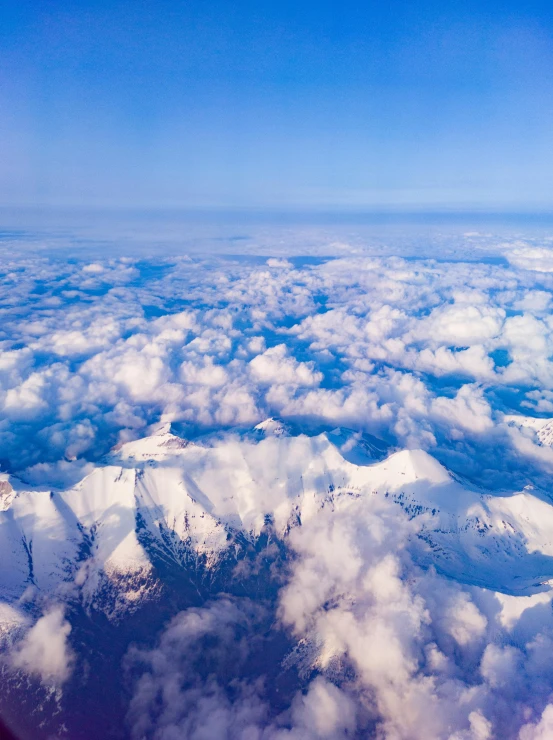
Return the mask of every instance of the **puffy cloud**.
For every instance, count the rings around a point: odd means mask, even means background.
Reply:
[[[284,623],[291,626],[298,639],[308,640],[312,648],[305,654],[321,671],[336,675],[336,665],[352,663],[356,678],[348,683],[351,697],[358,707],[368,703],[376,707],[377,738],[515,738],[526,718],[547,701],[551,684],[535,680],[544,673],[542,668],[535,669],[533,641],[547,639],[553,625],[550,614],[547,620],[535,622],[526,634],[520,633],[516,646],[501,628],[496,609],[477,592],[446,581],[431,572],[423,572],[409,559],[409,534],[414,524],[374,500],[352,499],[334,510],[322,510],[320,514],[291,533],[290,542],[296,554],[291,579],[281,592],[280,611]]]
[[[428,348],[421,350],[413,359],[412,368],[438,376],[447,375],[459,375],[484,379],[494,380],[494,362],[482,345],[477,344],[462,350],[453,351],[443,346],[434,351]]]
[[[481,487],[532,486],[545,501],[553,459],[550,451],[532,431],[510,427],[502,418],[524,404],[540,415],[553,413],[553,321],[548,314],[553,286],[550,245],[533,242],[496,244],[491,237],[471,234],[460,245],[444,244],[441,258],[413,259],[329,236],[313,238],[320,251],[338,258],[301,263],[284,258],[299,253],[297,240],[263,251],[268,260],[173,255],[170,259],[115,259],[89,255],[85,261],[48,260],[37,253],[10,258],[2,279],[0,343],[1,465],[35,484],[65,486],[83,477],[112,445],[139,437],[158,420],[180,422],[191,437],[215,428],[251,425],[274,413],[307,429],[343,425],[382,436],[389,445],[426,448]],[[235,737],[261,740],[359,736],[399,739],[542,738],[551,733],[551,671],[545,659],[553,643],[553,628],[549,598],[505,596],[469,584],[480,582],[468,566],[465,583],[456,583],[433,571],[423,529],[393,502],[358,497],[353,489],[337,503],[331,491],[323,510],[290,531],[287,567],[276,573],[273,602],[256,605],[226,596],[180,613],[158,637],[156,646],[129,651],[128,668],[137,679],[129,715],[136,737]],[[71,670],[70,626],[61,608],[52,608],[30,626],[9,654],[12,666],[56,685],[68,680]],[[267,662],[257,660],[278,629],[290,643],[285,663],[297,671],[293,691],[279,703],[272,694]],[[486,263],[484,248],[506,255],[509,264]]]
[[[547,311],[551,303],[552,297],[551,293],[541,290],[531,290],[525,292],[522,298],[514,304],[515,309],[523,311],[528,311],[540,313]]]
[[[506,254],[507,258],[511,264],[518,268],[540,272],[553,272],[553,252],[551,248],[541,247],[520,246],[510,250]]]
[[[542,354],[546,351],[548,330],[542,321],[529,314],[525,314],[521,316],[516,316],[506,320],[502,338],[511,346],[511,351],[515,357],[519,354],[523,358],[527,352]]]
[[[34,418],[49,407],[43,396],[43,392],[46,384],[44,376],[39,373],[33,373],[18,386],[10,389],[5,393],[4,408],[5,413],[16,420],[21,420],[27,418]]]
[[[463,429],[479,433],[484,433],[491,430],[494,425],[492,419],[492,410],[484,395],[482,388],[466,384],[461,387],[454,398],[440,397],[432,400],[431,407],[432,413],[437,417],[443,419],[453,432],[459,429]]]
[[[83,330],[79,326],[79,321],[74,321],[74,328],[49,333],[40,340],[30,345],[33,349],[52,352],[56,355],[63,356],[89,355],[107,347],[121,335],[121,326],[109,316],[97,320]]]
[[[292,709],[292,721],[295,732],[299,737],[333,738],[344,737],[355,731],[357,708],[354,701],[348,695],[333,684],[321,677],[317,677],[311,682],[305,695],[298,695]]]
[[[189,361],[183,362],[180,369],[181,377],[186,385],[204,385],[212,387],[222,387],[227,381],[228,377],[224,368],[218,365],[214,365],[212,356],[207,356],[204,361],[203,365]]]
[[[195,286],[198,302],[210,300],[210,284],[218,284],[218,295],[229,303],[224,309],[193,308],[145,321],[137,303],[135,318],[126,302],[136,296],[126,288],[124,303],[110,304],[109,312],[125,319],[119,322],[122,337],[82,361],[66,359],[37,370],[39,380],[33,404],[10,411],[28,424],[24,434],[34,433],[36,442],[32,448],[18,444],[18,427],[7,427],[3,437],[4,453],[19,466],[57,462],[56,455],[94,457],[161,417],[189,424],[192,430],[221,425],[251,424],[273,414],[334,424],[339,423],[397,438],[399,444],[428,446],[460,434],[465,438],[487,432],[489,420],[480,418],[472,430],[473,414],[481,414],[468,399],[453,402],[450,393],[443,394],[432,378],[462,375],[490,383],[495,380],[489,347],[479,344],[461,350],[443,346],[433,348],[406,343],[408,332],[425,316],[418,316],[422,303],[439,301],[435,287],[452,275],[435,269],[405,270],[405,263],[339,262],[300,270],[288,269],[271,278],[244,265],[224,274],[207,269],[201,293]],[[173,296],[190,266],[188,262],[166,271],[166,285],[156,285],[157,296],[146,298],[144,286],[139,289],[141,302],[161,302],[167,292]],[[305,301],[306,295],[326,295],[337,307],[313,314],[314,301]],[[6,392],[23,392],[27,364],[13,377]],[[406,297],[416,308],[414,313],[404,311]],[[90,425],[88,435],[77,434],[83,422]],[[260,280],[267,289],[263,296],[256,292]],[[99,319],[96,308],[89,313],[92,324]],[[86,333],[86,312],[79,318]],[[398,299],[401,309],[385,302]],[[464,299],[477,301],[474,292]],[[302,284],[299,294],[293,287]]]
[[[553,637],[553,616],[535,612],[547,599],[530,597],[520,610],[513,605],[517,598],[463,585],[418,566],[414,559],[421,522],[411,519],[388,498],[343,494],[302,520],[302,525],[291,530],[287,542],[292,552],[276,602],[223,597],[200,608],[192,607],[178,614],[160,635],[154,648],[131,648],[126,658],[135,686],[128,716],[136,737],[247,738],[282,740],[359,737],[393,738],[399,740],[483,740],[546,737],[550,719],[546,706],[551,690],[546,654]],[[270,684],[286,685],[279,677],[293,666],[297,677],[286,695],[277,699]],[[275,645],[282,645],[279,629],[288,637],[289,651],[285,660],[276,659]],[[503,609],[509,608],[509,619],[503,619]],[[281,625],[273,618],[275,605]]]
[[[224,686],[225,679],[230,682],[247,659],[250,649],[246,637],[248,629],[262,617],[261,608],[247,601],[239,603],[225,598],[201,608],[191,608],[177,615],[162,634],[158,646],[149,652],[132,647],[127,657],[127,668],[146,667],[138,680],[129,709],[129,717],[133,730],[133,737],[182,737],[209,740],[224,737],[243,737],[265,719],[266,708],[256,694],[255,687],[238,682],[232,691],[237,697],[233,703]]]
[[[553,705],[550,704],[545,708],[539,721],[535,724],[531,723],[526,724],[521,730],[519,736],[520,740],[549,740],[549,738],[553,737]]]
[[[251,372],[257,381],[265,385],[276,385],[285,384],[301,386],[315,386],[319,384],[323,377],[322,373],[314,370],[314,363],[299,362],[289,354],[285,344],[279,344],[254,357],[249,364]]]
[[[86,265],[82,268],[83,272],[87,273],[96,274],[104,272],[104,266],[98,263],[91,263],[87,265]]]
[[[274,258],[269,258],[267,261],[267,265],[272,268],[288,269],[293,267],[292,263],[288,259]]]
[[[456,346],[474,345],[492,339],[498,335],[501,330],[505,313],[503,309],[481,304],[471,305],[464,302],[460,304],[456,303],[452,305],[440,306],[432,310],[429,316],[420,320],[410,334],[410,338],[415,341],[426,341],[433,345],[440,343]]]
[[[67,681],[71,674],[73,661],[73,652],[68,643],[68,638],[71,631],[71,625],[65,620],[63,607],[57,605],[41,616],[9,653],[9,661],[12,667],[38,677],[46,684],[60,685]]]
[[[527,383],[543,391],[553,383],[550,330],[546,313],[547,285],[532,282],[532,275],[482,264],[444,263],[364,256],[348,257],[301,267],[271,257],[265,269],[247,261],[172,259],[160,265],[116,259],[53,266],[43,259],[28,261],[18,289],[30,296],[39,277],[46,290],[21,321],[7,315],[3,335],[8,343],[0,355],[0,405],[12,425],[0,431],[3,453],[16,469],[37,463],[54,463],[56,454],[98,457],[122,436],[126,436],[162,417],[189,423],[193,429],[258,421],[271,414],[347,424],[397,438],[399,444],[441,444],[441,440],[487,434],[493,419],[471,389],[475,381],[486,386]],[[495,366],[494,350],[509,352],[507,366]],[[83,269],[96,283],[92,288],[82,284]],[[59,307],[43,303],[47,296],[61,300]],[[20,442],[31,435],[35,441],[33,448]],[[455,392],[441,390],[450,382],[457,385]],[[86,423],[91,433],[79,434]]]

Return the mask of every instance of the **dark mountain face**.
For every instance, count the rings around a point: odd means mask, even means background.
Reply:
[[[1,701],[2,715],[20,740],[58,737],[85,740],[96,738],[127,738],[132,736],[132,719],[128,715],[134,689],[147,668],[141,656],[154,649],[164,629],[180,614],[210,609],[220,603],[232,609],[234,620],[222,636],[216,632],[202,634],[181,657],[184,677],[181,690],[206,685],[215,675],[222,692],[228,692],[230,702],[241,682],[263,681],[263,696],[271,714],[278,715],[288,707],[296,691],[308,678],[300,679],[294,661],[287,661],[295,641],[277,624],[277,595],[286,575],[286,550],[268,526],[255,542],[236,544],[214,571],[191,551],[181,550],[187,564],[179,566],[163,557],[158,548],[149,549],[147,539],[142,539],[154,565],[150,580],[156,586],[139,606],[116,621],[108,619],[103,611],[87,610],[74,602],[67,606],[65,617],[71,624],[70,642],[75,664],[71,678],[61,689],[50,687],[19,672],[4,672]],[[113,603],[118,597],[105,591],[98,603]],[[126,587],[124,582],[111,584],[114,590]]]

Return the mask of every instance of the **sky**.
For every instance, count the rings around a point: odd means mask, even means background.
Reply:
[[[9,0],[0,5],[0,206],[80,206],[258,208],[551,210],[553,188],[553,11],[549,3],[481,2],[297,2],[168,2],[164,0],[93,2]]]

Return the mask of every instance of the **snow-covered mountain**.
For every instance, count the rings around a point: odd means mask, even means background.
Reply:
[[[553,507],[529,489],[502,496],[470,489],[454,478],[435,458],[421,450],[396,451],[381,460],[370,459],[371,452],[382,452],[370,439],[339,429],[313,436],[290,434],[282,423],[269,419],[250,433],[232,432],[196,443],[179,438],[165,426],[149,437],[130,442],[115,450],[78,484],[67,490],[46,490],[30,487],[5,475],[0,484],[0,560],[4,565],[0,578],[0,598],[10,604],[45,593],[98,610],[116,620],[145,601],[156,597],[160,578],[156,562],[187,570],[193,564],[214,572],[222,561],[236,563],[269,527],[273,537],[285,542],[290,531],[305,524],[323,509],[341,511],[355,500],[360,508],[379,498],[396,504],[414,523],[412,539],[413,556],[424,566],[431,566],[462,583],[475,584],[507,593],[528,594],[547,589],[553,574]]]
[[[543,446],[553,447],[553,419],[549,418],[537,418],[528,416],[511,414],[513,415],[504,415],[504,421],[510,426],[531,430],[535,435],[538,443]]]
[[[149,436],[116,447],[77,484],[64,490],[33,487],[3,473],[0,483],[0,650],[5,680],[0,709],[28,738],[157,737],[153,731],[128,730],[126,722],[142,728],[132,711],[142,691],[139,687],[130,706],[123,679],[126,669],[140,682],[143,654],[132,645],[149,644],[181,618],[188,625],[178,640],[193,634],[210,656],[215,638],[229,630],[227,650],[236,650],[247,632],[253,662],[231,670],[227,678],[263,676],[264,696],[272,717],[288,709],[316,674],[330,677],[339,688],[356,675],[359,685],[380,688],[380,679],[363,677],[365,655],[378,663],[378,621],[355,633],[380,608],[390,644],[413,632],[430,645],[409,658],[410,644],[401,648],[410,670],[442,676],[444,660],[424,657],[438,642],[454,665],[450,690],[485,691],[472,661],[473,640],[486,660],[485,628],[489,641],[511,639],[509,631],[523,613],[542,609],[542,622],[550,612],[553,572],[553,507],[544,492],[529,487],[501,495],[471,487],[424,450],[389,450],[383,441],[343,428],[307,434],[272,418],[252,429],[241,428],[189,441],[173,433],[169,425],[161,425]],[[191,675],[202,696],[210,695],[210,662],[198,658]],[[172,667],[168,673],[186,684],[187,669]],[[485,593],[494,601],[487,618],[481,613]],[[362,721],[355,737],[373,737],[375,729],[364,731]],[[146,714],[157,714],[159,703],[153,695]],[[189,661],[187,641],[174,650]],[[221,681],[226,674],[225,659],[216,668]],[[429,736],[424,729],[415,737],[444,737],[439,730]],[[403,632],[403,620],[420,626]]]

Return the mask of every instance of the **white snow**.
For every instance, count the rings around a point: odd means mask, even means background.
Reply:
[[[464,487],[432,456],[421,450],[396,451],[381,462],[358,465],[345,459],[335,443],[339,430],[314,436],[284,434],[273,418],[255,428],[265,433],[260,437],[237,433],[219,435],[203,445],[189,443],[170,433],[166,425],[148,437],[125,444],[77,485],[60,493],[45,491],[20,491],[0,515],[0,557],[6,566],[0,577],[0,594],[8,601],[19,597],[31,583],[43,591],[80,591],[89,605],[104,582],[127,578],[125,603],[136,603],[148,590],[144,583],[152,569],[149,558],[137,535],[137,516],[153,544],[169,558],[184,566],[183,551],[203,557],[208,566],[214,566],[227,547],[229,532],[240,532],[254,539],[270,520],[281,538],[293,527],[316,516],[322,508],[341,509],[357,499],[366,507],[376,498],[401,509],[415,522],[419,535],[412,544],[417,556],[458,580],[509,593],[529,594],[546,589],[553,576],[553,508],[527,490],[508,496],[494,496]]]
[[[553,419],[549,418],[538,418],[521,415],[503,415],[503,421],[509,425],[521,428],[526,428],[535,431],[537,438],[542,445],[550,447],[553,446]]]

